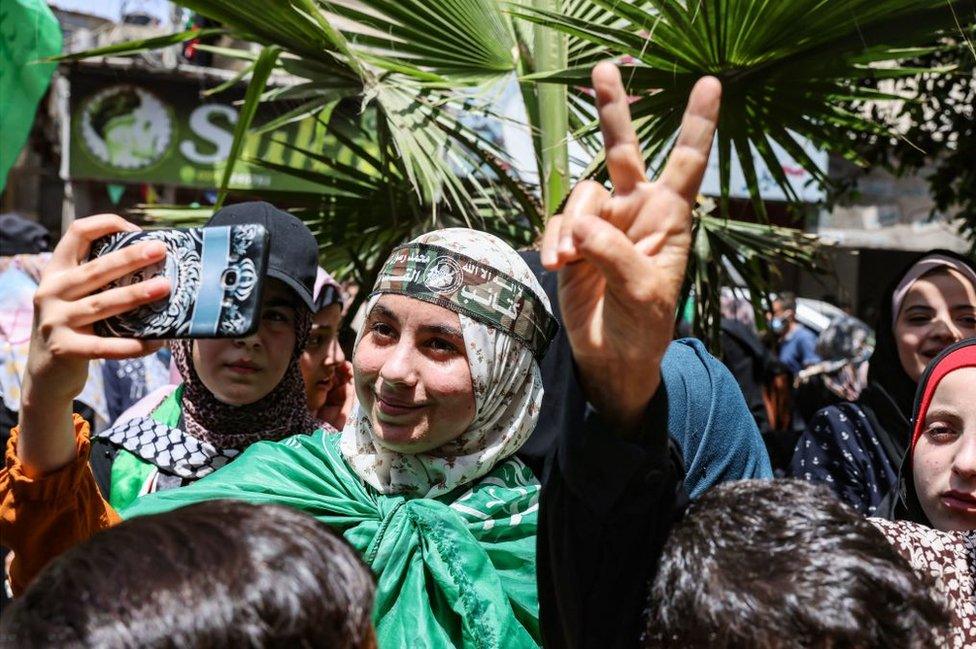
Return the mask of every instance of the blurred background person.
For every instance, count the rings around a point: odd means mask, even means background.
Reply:
[[[770,323],[770,329],[776,335],[778,343],[778,358],[791,372],[795,376],[803,369],[821,360],[816,351],[817,337],[812,331],[797,321],[796,316],[797,303],[795,294],[791,292],[782,292],[773,300]]]
[[[354,403],[354,392],[351,388],[352,366],[347,360],[339,340],[345,302],[342,288],[327,272],[319,267],[314,298],[315,304],[311,330],[300,363],[310,412],[316,419],[330,424],[339,431],[343,428]]]
[[[149,394],[154,393],[162,388],[175,385],[171,368],[172,353],[167,345],[155,352],[143,357],[116,360],[110,359],[103,361],[101,369],[108,415],[108,426],[113,425],[120,416]],[[160,394],[157,404],[164,395]]]
[[[833,320],[818,336],[816,351],[822,360],[800,371],[794,382],[796,411],[802,421],[810,421],[816,412],[823,408],[844,401],[856,401],[867,384],[868,361],[874,349],[874,334],[870,328],[858,319],[848,316],[843,316]]]

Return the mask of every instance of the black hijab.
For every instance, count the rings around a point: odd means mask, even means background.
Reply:
[[[903,279],[918,262],[929,256],[938,255],[956,259],[976,271],[976,263],[972,259],[948,250],[936,249],[918,255],[900,271],[883,293],[875,327],[876,345],[869,364],[868,383],[857,402],[870,422],[892,467],[900,466],[905,456],[909,442],[911,413],[917,384],[906,372],[900,360],[894,333],[894,320],[896,315],[892,311],[892,299],[895,291]]]

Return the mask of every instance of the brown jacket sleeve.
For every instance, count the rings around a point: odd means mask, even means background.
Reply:
[[[25,476],[16,451],[20,428],[14,427],[6,449],[5,466],[0,472],[0,543],[15,552],[10,571],[11,588],[18,596],[47,563],[75,544],[88,538],[98,531],[113,526],[121,520],[116,511],[102,498],[88,463],[90,454],[89,425],[80,415],[74,414],[77,456],[73,462],[49,474],[36,478]]]

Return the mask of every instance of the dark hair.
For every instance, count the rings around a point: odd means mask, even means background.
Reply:
[[[353,549],[320,522],[291,508],[218,500],[197,504],[167,513],[130,519],[70,549],[44,569],[22,596],[12,602],[0,621],[0,646],[19,649],[93,647],[187,648],[202,647],[327,647],[336,649],[371,646],[374,639],[371,621],[374,593],[373,577]]]
[[[779,302],[784,310],[790,310],[795,312],[796,308],[796,297],[795,293],[789,291],[785,291],[778,294],[774,301],[775,302]]]
[[[645,640],[647,647],[769,648],[774,647],[808,647],[908,649],[938,646],[942,631],[949,625],[948,613],[935,597],[929,583],[920,578],[875,527],[837,499],[824,487],[797,480],[750,480],[720,484],[691,505],[684,520],[676,525],[665,547],[659,571],[652,584]]]

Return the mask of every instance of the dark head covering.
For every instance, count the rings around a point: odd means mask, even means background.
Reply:
[[[51,235],[47,228],[36,222],[14,213],[0,214],[0,256],[11,256],[21,254],[36,254],[50,250]]]
[[[177,340],[172,342],[173,358],[184,381],[183,406],[183,428],[187,434],[210,443],[220,449],[241,449],[256,441],[281,439],[295,434],[310,433],[321,426],[309,412],[299,361],[310,331],[313,303],[312,297],[317,273],[317,243],[309,230],[299,219],[264,202],[248,202],[228,206],[215,213],[207,226],[253,224],[263,225],[269,232],[269,249],[268,275],[283,282],[300,299],[296,301],[295,342],[288,366],[282,379],[269,394],[254,403],[238,406],[222,403],[203,383],[192,364],[192,340]]]
[[[914,401],[911,420],[910,451],[902,461],[897,490],[882,503],[880,510],[890,520],[908,520],[931,527],[931,523],[925,514],[918,499],[914,481],[912,462],[915,445],[920,435],[932,396],[940,381],[947,373],[960,368],[973,366],[973,353],[976,348],[976,338],[969,338],[949,346],[938,355],[927,367],[919,382]]]
[[[206,225],[211,226],[229,226],[243,224],[258,224],[264,226],[270,235],[270,247],[266,272],[268,276],[283,281],[311,311],[315,309],[313,296],[318,268],[318,246],[313,234],[301,220],[289,213],[276,208],[268,202],[252,201],[230,205],[216,212]]]
[[[916,389],[916,382],[907,374],[900,360],[894,333],[894,321],[897,314],[893,313],[892,298],[900,283],[918,262],[934,255],[949,257],[959,261],[976,271],[976,261],[947,250],[935,249],[917,256],[899,273],[882,294],[878,319],[875,325],[876,344],[870,360],[868,374],[868,384],[857,403],[871,422],[892,467],[900,466],[907,450],[909,438],[911,409]]]

